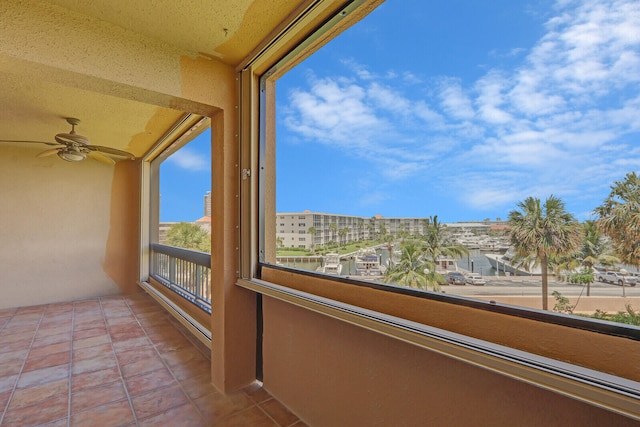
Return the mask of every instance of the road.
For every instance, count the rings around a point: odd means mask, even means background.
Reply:
[[[449,285],[442,288],[447,294],[469,296],[529,296],[540,295],[541,289],[541,277],[485,277],[487,284],[483,286],[476,286],[467,284],[463,286],[459,286]],[[586,296],[586,286],[559,282],[550,280],[549,283],[549,296],[553,291],[557,291],[566,296],[576,296],[581,295]],[[622,297],[622,286],[596,282],[591,285],[591,296],[597,296]],[[640,285],[632,287],[625,287],[627,297],[640,297]]]

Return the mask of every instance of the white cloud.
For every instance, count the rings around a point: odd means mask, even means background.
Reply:
[[[201,155],[191,150],[187,147],[183,147],[175,153],[170,156],[167,161],[174,163],[181,168],[193,171],[206,171],[210,169],[210,159],[205,158]]]
[[[479,112],[479,117],[486,122],[493,124],[504,124],[513,120],[513,117],[507,112],[503,108],[505,101],[504,91],[511,85],[506,79],[496,72],[491,72],[484,77],[478,80],[476,84],[476,89],[478,93],[476,100]]]
[[[545,34],[525,51],[521,46],[510,52],[512,59],[520,62],[512,69],[490,69],[474,82],[465,85],[459,76],[428,78],[413,70],[371,70],[351,59],[345,62],[353,74],[348,78],[334,76],[309,78],[310,88],[294,90],[287,99],[285,123],[290,130],[312,142],[334,145],[349,155],[364,160],[388,180],[437,180],[446,181],[454,193],[467,194],[466,202],[472,208],[487,209],[493,205],[511,205],[529,195],[545,197],[552,193],[582,199],[594,191],[607,191],[609,183],[631,169],[640,169],[638,141],[640,129],[640,3],[634,0],[563,0],[556,3],[553,17],[544,24]],[[451,164],[456,166],[454,176],[448,176]]]
[[[458,120],[468,120],[473,118],[475,114],[473,109],[471,100],[456,80],[447,80],[442,82],[440,92],[441,104],[444,112],[445,112],[451,117]]]

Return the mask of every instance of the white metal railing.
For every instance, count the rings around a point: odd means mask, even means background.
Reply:
[[[151,247],[151,262],[150,275],[160,283],[207,312],[211,314],[211,255],[207,253],[165,245],[154,243]]]

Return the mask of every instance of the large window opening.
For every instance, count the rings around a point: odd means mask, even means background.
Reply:
[[[519,2],[431,2],[390,0],[278,79],[276,97],[276,262],[282,266],[380,284],[493,301],[609,321],[638,324],[640,260],[639,235],[633,225],[639,215],[640,185],[636,176],[640,114],[639,107],[640,44],[635,36],[640,30],[633,1],[615,3],[543,2],[534,10]]]
[[[210,123],[208,119],[190,115],[185,115],[172,134],[167,136],[167,141],[158,148],[159,153],[151,163],[151,186],[152,208],[150,226],[150,239],[151,253],[149,270],[150,276],[160,284],[211,314],[211,156],[211,134]]]
[[[170,154],[159,166],[159,228],[158,243],[209,253],[211,248],[211,130],[207,128]]]

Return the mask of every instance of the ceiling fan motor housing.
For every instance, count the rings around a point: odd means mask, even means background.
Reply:
[[[72,162],[76,162],[84,160],[86,158],[86,154],[79,150],[75,147],[70,146],[59,150],[57,154],[60,158],[66,161]]]

